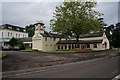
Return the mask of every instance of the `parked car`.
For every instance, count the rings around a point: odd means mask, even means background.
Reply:
[[[4,49],[3,48],[2,44],[1,46],[0,44],[0,50]]]
[[[13,47],[9,45],[5,45],[4,47],[3,45],[3,50],[12,50],[13,48]]]
[[[14,48],[14,50],[20,50],[25,49],[25,46],[23,45],[15,45]]]

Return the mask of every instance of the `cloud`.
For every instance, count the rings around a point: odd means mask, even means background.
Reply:
[[[23,27],[27,25],[35,23],[37,20],[43,20],[45,23],[47,27],[48,30],[49,27],[49,21],[52,17],[54,9],[55,11],[55,6],[59,4],[55,2],[49,3],[51,2],[44,2],[46,3],[42,2],[36,2],[32,3],[28,2],[4,2],[2,6],[2,11],[3,21],[2,19],[3,24],[8,23],[15,25],[21,26]]]
[[[98,4],[98,5],[96,9],[105,15],[101,16],[103,17],[105,21],[108,25],[117,23],[118,21],[118,2],[101,2],[99,3]]]
[[[49,22],[51,18],[52,20],[53,12],[55,11],[55,7],[59,5],[60,5],[61,2],[2,2],[2,23],[5,24],[7,23],[20,26],[23,27],[27,26],[25,25],[33,24],[38,20],[43,20],[43,21],[45,24],[47,28],[45,29],[49,31],[50,30],[49,27]],[[117,13],[118,8],[117,1],[116,3],[114,2],[99,2],[97,7],[96,10],[97,10],[104,14],[104,16],[103,17],[108,24],[114,23],[118,23],[116,22],[118,19],[118,13],[117,15],[118,11]]]

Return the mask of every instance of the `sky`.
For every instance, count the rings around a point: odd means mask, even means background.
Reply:
[[[52,19],[53,13],[55,11],[55,7],[60,5],[62,3],[60,2],[2,2],[1,4],[0,2],[0,7],[2,10],[1,9],[0,14],[2,15],[2,19],[1,21],[1,16],[0,18],[1,24],[10,24],[22,27],[24,27],[28,25],[33,24],[38,20],[42,20],[45,24],[47,32],[48,31],[50,31],[50,27],[49,22],[50,24],[50,19]],[[118,21],[118,2],[98,2],[98,4],[95,9],[100,12],[104,14],[102,17],[103,17],[105,22],[109,25],[112,24],[116,24]]]

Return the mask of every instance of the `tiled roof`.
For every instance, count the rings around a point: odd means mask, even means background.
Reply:
[[[78,37],[80,38],[84,38],[93,37],[98,37],[103,36],[103,33],[98,33],[100,34],[82,34]]]
[[[99,34],[82,34],[78,37],[80,38],[84,38],[95,37],[99,37],[103,36],[103,33]],[[40,33],[42,36],[47,37],[53,37],[57,38],[62,37],[57,34],[49,33],[45,31],[44,33]],[[65,36],[62,38],[76,38],[76,36]]]
[[[79,35],[79,38],[83,38],[96,37],[102,37],[103,35],[103,33],[98,33],[100,34],[83,34]],[[76,36],[71,36],[68,35],[64,36],[64,38],[76,38]]]
[[[79,43],[80,44],[91,44],[96,43],[100,43],[104,40],[88,40],[84,41],[86,40],[82,41],[84,40],[79,40],[78,44]],[[76,42],[76,40],[60,40],[62,41],[58,41],[57,44],[77,44],[77,40]]]
[[[17,38],[17,39],[22,41],[25,42],[32,42],[32,37],[26,37],[24,38]]]
[[[44,33],[40,33],[42,36],[47,37],[51,37],[57,38],[61,37],[57,34],[49,33],[45,31]]]
[[[21,27],[8,24],[2,24],[4,25],[0,25],[0,29],[5,29],[17,31],[22,32],[27,32],[23,30],[25,30],[25,28]],[[10,27],[12,28],[9,28]],[[17,30],[18,29],[20,30]]]

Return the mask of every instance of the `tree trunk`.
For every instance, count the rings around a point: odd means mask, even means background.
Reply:
[[[76,48],[79,48],[79,35],[77,35],[76,38],[77,44]]]

